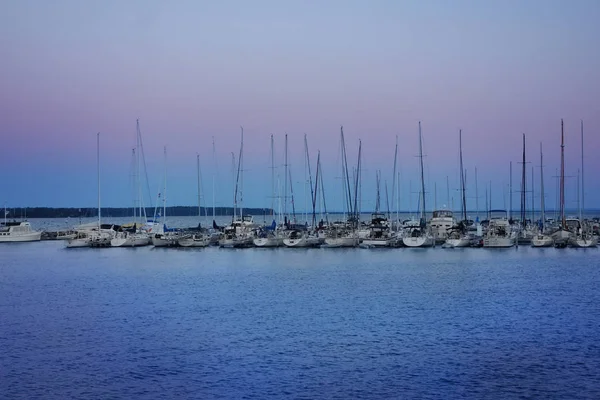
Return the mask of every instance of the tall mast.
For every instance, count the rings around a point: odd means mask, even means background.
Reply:
[[[215,172],[217,168],[216,163],[215,148],[214,135],[212,138],[212,151],[213,163],[212,184],[212,210],[213,222],[215,219]]]
[[[542,232],[543,230],[543,226],[545,223],[545,203],[544,186],[543,165],[543,160],[542,143],[540,143],[540,189],[541,193],[540,194],[541,218],[541,222]]]
[[[235,155],[232,151],[231,153],[232,165],[232,174],[233,196],[233,210],[232,221],[234,221],[237,215],[237,194],[236,173],[236,164]]]
[[[566,225],[564,204],[565,200],[564,187],[564,175],[565,171],[564,152],[564,123],[562,118],[561,120],[561,152],[560,187],[560,214],[561,224],[562,228],[566,230]]]
[[[462,144],[462,130],[459,130],[459,144],[460,152],[459,150],[460,156],[460,169],[461,173],[460,182],[460,188],[462,192],[462,207],[463,221],[467,221],[466,202],[465,176],[463,172],[463,167]]]
[[[196,158],[197,164],[197,183],[198,211],[198,215],[200,218],[201,214],[201,193],[200,174],[200,168],[199,155],[198,153]]]
[[[241,140],[240,153],[238,159],[238,176],[240,180],[240,186],[239,190],[240,196],[240,218],[244,219],[243,218],[243,127],[239,127],[241,128]]]
[[[380,183],[379,170],[376,170],[376,196],[375,209],[375,213],[379,213],[380,209]],[[389,206],[388,209],[389,211]]]
[[[513,176],[512,169],[512,161],[510,161],[509,174],[509,205],[508,216],[509,220],[512,220],[513,198],[513,184],[512,180]]]
[[[421,184],[421,224],[424,225],[426,221],[425,206],[426,208],[425,195],[424,171],[423,161],[422,142],[421,121],[419,121],[419,154],[420,162]]]
[[[325,218],[327,223],[329,222],[328,219],[328,214],[326,204],[326,198],[325,193],[323,176],[322,167],[320,161],[320,154],[319,152],[318,167],[320,174],[320,178],[319,178],[322,196],[323,204],[323,210],[325,214]]]
[[[271,214],[272,216],[274,212],[275,198],[275,184],[274,163],[274,138],[272,134],[271,135],[270,139],[271,155],[271,184],[272,188],[271,201]]]
[[[101,227],[101,205],[100,198],[101,200],[100,181],[100,134],[98,131],[97,136],[97,186],[98,200],[97,198],[98,204],[98,228],[100,231]],[[6,217],[7,213],[5,208],[5,223],[6,221]]]
[[[523,134],[523,141],[522,164],[522,169],[521,192],[521,226],[524,230],[526,223],[526,167],[525,144],[525,134]]]
[[[393,173],[392,192],[392,196],[394,196],[392,202],[392,208],[395,208],[397,211],[399,207],[398,202],[395,195],[396,191],[396,182],[397,164],[398,142],[398,137],[396,134],[396,140],[394,156]],[[388,211],[388,218],[391,218],[390,214]]]
[[[137,194],[137,199],[139,210],[139,215],[142,220],[142,213],[141,190],[141,178],[140,149],[140,142],[141,138],[140,135],[139,118],[136,121],[136,167],[137,171],[136,176],[136,180],[135,184],[137,188],[138,193]]]
[[[163,212],[163,220],[166,225],[166,210],[167,190],[167,149],[165,145],[164,147],[164,181]]]
[[[580,219],[580,223],[583,224],[583,215],[585,211],[585,205],[584,200],[585,196],[584,185],[584,152],[583,129],[583,120],[581,120],[581,204]]]
[[[476,196],[475,201],[476,199],[476,219],[479,220],[479,207],[478,188],[478,182],[477,167],[475,167],[475,184]]]
[[[341,126],[341,144],[342,158],[343,166],[342,164],[343,174],[342,178],[346,186],[347,192],[347,196],[348,214],[352,213],[353,209],[350,184],[348,168],[347,163],[347,158],[345,144],[343,129],[343,126]]]
[[[579,218],[581,224],[582,218],[581,202],[580,193],[580,169],[578,169],[577,172],[577,203]]]
[[[284,214],[284,218],[288,219],[287,218],[287,204],[288,182],[288,136],[286,132],[285,137],[284,160],[284,198],[283,196],[284,202],[284,208],[283,210]]]
[[[358,155],[357,168],[355,180],[355,184],[354,189],[355,189],[354,198],[354,205],[353,216],[356,224],[358,224],[359,215],[358,194],[360,181],[361,159],[361,155],[362,143],[359,139],[359,146]]]
[[[315,207],[315,198],[313,189],[312,176],[310,165],[310,160],[306,134],[304,135],[305,155],[306,155],[305,164],[307,168],[308,172],[310,191],[311,191],[312,211],[312,226],[315,226],[316,222]],[[306,208],[304,212],[307,212]]]
[[[318,151],[317,159],[316,170],[315,184],[314,191],[312,191],[312,181],[311,184],[312,208],[312,213],[313,227],[317,226],[316,225],[316,206],[318,191],[318,185],[320,177],[320,151]]]
[[[534,180],[534,168],[532,165],[531,174],[531,202],[532,206],[531,213],[531,223],[533,224],[535,220],[535,199]]]

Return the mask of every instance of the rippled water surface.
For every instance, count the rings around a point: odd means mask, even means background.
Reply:
[[[511,249],[495,251],[483,249],[304,250],[268,249],[227,250],[221,249],[64,249],[59,241],[0,246],[0,397],[29,399],[106,398],[124,399],[177,398],[340,398],[600,398],[600,250]]]

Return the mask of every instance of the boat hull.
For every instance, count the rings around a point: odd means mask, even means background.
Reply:
[[[515,246],[515,239],[510,237],[485,237],[483,243],[483,248],[509,248]]]
[[[275,237],[271,237],[267,238],[257,238],[253,239],[253,242],[254,246],[262,248],[268,248],[279,247],[283,246],[284,240],[283,238]]]
[[[75,238],[67,240],[66,248],[81,248],[90,247],[90,239],[88,238]]]
[[[195,236],[183,238],[178,241],[178,244],[182,247],[206,247],[210,245],[210,237],[206,236],[202,236],[200,237],[193,235]]]
[[[413,247],[415,248],[420,247],[424,248],[425,247],[430,247],[434,246],[435,242],[434,238],[430,236],[418,236],[416,237],[404,237],[402,240],[404,246],[409,247]]]
[[[551,236],[541,235],[535,235],[531,240],[531,246],[534,247],[552,247],[554,244],[554,240]]]
[[[13,234],[2,236],[0,236],[0,242],[10,243],[11,242],[25,242],[40,241],[42,232],[29,232],[27,233],[17,234]]]
[[[323,243],[323,239],[316,237],[303,237],[299,238],[287,238],[283,240],[284,246],[294,248],[303,248],[318,247]]]
[[[358,237],[342,237],[340,238],[325,238],[325,243],[328,247],[333,248],[350,247],[354,247],[358,246],[359,242],[359,241]]]
[[[462,238],[450,239],[445,240],[444,247],[449,248],[457,248],[470,247],[471,243],[471,238],[465,237]]]
[[[146,246],[151,243],[151,239],[146,236],[129,236],[127,237],[118,237],[111,239],[111,247],[135,247]]]
[[[573,247],[578,248],[591,248],[596,247],[598,242],[596,238],[592,237],[593,238],[580,238],[572,239],[569,244]]]

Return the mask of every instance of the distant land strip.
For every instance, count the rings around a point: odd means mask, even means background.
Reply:
[[[36,207],[32,208],[15,208],[7,209],[7,219],[36,218],[74,218],[97,217],[98,213],[97,208],[63,208],[41,207]],[[198,216],[199,211],[197,206],[174,206],[166,208],[167,217],[192,216]],[[102,217],[110,218],[129,217],[133,216],[133,209],[130,207],[102,207],[101,210]],[[272,211],[270,208],[243,208],[244,215],[252,215],[256,216],[271,215]],[[215,207],[215,216],[224,216],[233,215],[233,207]],[[200,216],[208,215],[213,216],[213,207],[200,207]],[[150,218],[155,215],[155,208],[146,208],[146,215]],[[156,216],[162,214],[163,208],[156,208]],[[0,210],[0,219],[4,217],[4,212]]]

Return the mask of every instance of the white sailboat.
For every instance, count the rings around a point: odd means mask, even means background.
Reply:
[[[153,233],[151,237],[152,245],[155,247],[175,247],[179,246],[180,233],[176,230],[167,228],[166,210],[167,192],[167,151],[165,145],[164,150],[164,173],[163,194],[162,198],[163,206],[163,211],[162,215],[163,221],[162,225],[158,225],[153,229]]]
[[[352,189],[349,174],[343,127],[341,127],[341,137],[340,141],[341,145],[342,167],[342,194],[346,199],[347,210],[348,212],[347,219],[341,223],[332,224],[326,232],[325,243],[326,247],[332,248],[349,247],[354,247],[358,246],[360,242],[357,230],[359,224],[358,201],[358,188],[360,176],[361,152],[361,141],[359,141],[358,162],[357,164],[356,177],[354,184],[354,201],[351,193]]]
[[[545,199],[544,188],[543,165],[543,158],[542,145],[540,142],[540,180],[541,188],[540,199],[541,213],[540,222],[538,228],[538,232],[532,237],[531,242],[532,247],[550,247],[554,245],[554,241],[552,236],[545,234],[544,228],[546,223],[545,216]]]
[[[422,140],[421,127],[421,123],[419,120],[419,152],[420,164],[421,184],[420,203],[421,212],[420,223],[418,227],[411,227],[409,231],[405,235],[402,240],[403,244],[407,247],[431,247],[435,245],[435,241],[434,238],[427,229],[425,209],[426,204],[425,199],[424,167],[423,164]]]
[[[572,247],[581,248],[587,248],[596,247],[598,242],[597,238],[591,233],[586,225],[586,221],[584,219],[584,210],[585,206],[584,199],[585,195],[584,186],[584,154],[583,131],[583,121],[581,121],[581,204],[579,210],[579,216],[580,226],[571,239],[570,243]],[[578,198],[579,196],[579,187],[578,189]]]
[[[565,180],[564,143],[564,124],[561,118],[561,159],[560,182],[560,186],[559,191],[560,197],[559,201],[560,205],[560,227],[552,235],[555,247],[559,247],[561,248],[566,247],[570,240],[572,235],[567,226],[565,214],[565,194],[564,190],[565,186]]]
[[[98,218],[97,225],[92,228],[85,228],[77,231],[74,238],[67,240],[66,247],[69,248],[97,247],[110,247],[110,240],[114,237],[114,232],[111,228],[111,226],[103,226],[101,222],[101,205],[100,201],[101,197],[100,186],[100,133],[97,133],[97,186]]]
[[[253,241],[254,246],[262,248],[272,248],[284,246],[283,242],[284,238],[277,230],[277,226],[274,213],[275,189],[275,181],[274,176],[275,172],[274,159],[274,139],[272,134],[270,138],[271,172],[271,184],[272,188],[271,195],[271,216],[273,219],[271,225],[261,227],[258,232],[258,237],[254,238]]]

